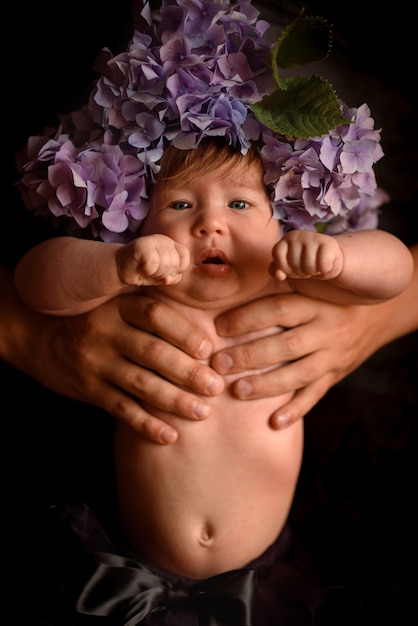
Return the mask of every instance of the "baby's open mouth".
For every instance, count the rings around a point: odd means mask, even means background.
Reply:
[[[215,257],[209,257],[203,260],[202,263],[205,264],[216,264],[218,265],[225,264],[225,262],[222,258],[218,256],[213,256]]]
[[[201,272],[209,277],[218,278],[226,275],[231,271],[232,267],[225,254],[221,250],[215,249],[209,250],[208,248],[202,255],[200,260],[197,265],[201,268]]]

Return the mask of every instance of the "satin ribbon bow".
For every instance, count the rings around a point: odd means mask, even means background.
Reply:
[[[170,625],[189,626],[251,626],[252,604],[255,589],[256,571],[252,569],[232,570],[198,582],[186,589],[175,585],[153,573],[140,563],[114,554],[100,553],[91,553],[96,562],[94,572],[85,585],[77,601],[77,611],[84,614],[99,616],[112,616],[118,619],[123,626],[135,626],[148,616],[154,615],[158,624],[164,623],[163,616],[169,616],[167,621]]]

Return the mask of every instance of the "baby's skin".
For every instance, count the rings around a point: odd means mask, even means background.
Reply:
[[[221,395],[205,399],[213,407],[210,417],[200,422],[187,421],[148,407],[149,411],[173,425],[180,434],[174,445],[162,446],[142,438],[121,422],[117,423],[115,437],[115,454],[121,524],[130,544],[144,561],[171,573],[196,579],[201,579],[229,570],[243,567],[264,552],[278,537],[289,514],[300,470],[303,448],[303,420],[282,431],[274,430],[269,426],[269,417],[281,404],[289,400],[290,394],[244,402],[234,398],[228,389],[235,376],[225,376],[225,391]],[[218,311],[190,309],[186,313],[188,318],[202,328],[212,340],[215,351],[233,342],[216,334],[213,320]],[[264,334],[281,331],[276,327],[266,330]],[[255,332],[239,340],[255,338]],[[186,307],[172,301],[172,306]]]

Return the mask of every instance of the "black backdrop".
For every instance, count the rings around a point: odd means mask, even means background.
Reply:
[[[387,346],[336,387],[306,417],[306,445],[304,463],[291,519],[306,540],[306,559],[313,560],[325,581],[336,585],[348,582],[361,590],[364,598],[375,598],[373,614],[363,621],[368,626],[387,624],[407,625],[406,608],[414,596],[409,594],[411,568],[415,567],[417,557],[413,550],[417,521],[415,513],[418,397],[418,336],[414,333]],[[40,132],[45,124],[53,122],[57,112],[66,112],[82,104],[95,76],[90,67],[100,47],[107,46],[116,53],[130,37],[129,2],[119,1],[113,6],[103,2],[73,0],[69,3],[25,2],[10,4],[2,33],[9,40],[2,56],[6,80],[3,86],[3,120],[7,130],[6,151],[8,195],[3,211],[2,259],[13,262],[41,233],[17,207],[18,199],[13,188],[14,174],[13,154],[22,147],[28,135]],[[42,508],[62,494],[94,492],[98,499],[108,491],[112,478],[107,466],[113,421],[97,410],[57,396],[5,364],[0,364],[4,453],[3,485],[5,518],[12,524],[5,537],[18,569],[16,583],[21,588],[26,562],[37,558],[42,570],[42,558],[35,550],[42,528]],[[417,240],[415,213],[417,209],[415,121],[416,103],[412,96],[413,74],[409,75],[413,38],[409,36],[411,20],[395,6],[389,10],[377,2],[363,2],[361,6],[337,4],[327,0],[312,1],[309,5],[334,24],[336,43],[333,68],[353,106],[367,100],[383,130],[383,144],[386,154],[381,183],[389,188],[394,202],[383,218],[383,224],[410,244]],[[269,11],[277,9],[279,16],[293,16],[300,7],[300,2],[258,2]],[[349,611],[336,626],[349,623]]]

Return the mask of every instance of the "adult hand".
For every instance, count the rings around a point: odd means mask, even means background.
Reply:
[[[282,333],[253,341],[247,344],[230,347],[215,354],[211,363],[215,370],[223,374],[267,367],[284,362],[283,366],[264,373],[243,377],[233,384],[233,392],[239,399],[250,399],[283,394],[295,390],[294,397],[271,416],[270,423],[273,428],[284,428],[305,415],[331,387],[359,365],[365,357],[358,343],[362,336],[354,337],[361,323],[362,307],[343,307],[292,293],[268,296],[221,315],[217,321],[218,332],[222,335],[230,336],[269,326],[278,325],[287,329]]]
[[[143,400],[154,406],[188,419],[203,419],[209,416],[209,406],[194,394],[210,395],[220,393],[224,386],[223,378],[207,366],[195,361],[210,357],[212,346],[201,330],[194,327],[178,312],[163,304],[139,295],[126,295],[113,299],[87,314],[71,317],[58,317],[39,314],[28,308],[19,300],[11,280],[2,269],[0,273],[4,303],[1,313],[2,327],[8,330],[7,337],[0,335],[0,354],[4,360],[14,365],[54,391],[80,401],[95,405],[129,424],[143,436],[160,443],[173,443],[178,435],[173,428],[147,413],[136,400]]]
[[[213,356],[211,363],[215,370],[223,374],[267,367],[285,361],[283,366],[266,373],[245,376],[234,383],[233,392],[240,399],[251,399],[282,394],[296,390],[292,399],[271,415],[270,425],[277,429],[286,427],[303,417],[325,394],[330,388],[354,370],[380,347],[393,340],[418,328],[418,244],[411,247],[415,262],[414,276],[408,287],[397,297],[375,305],[364,305],[342,306],[306,297],[295,293],[269,296],[222,314],[216,321],[218,333],[225,336],[233,336],[274,325],[285,327],[286,332],[222,350]]]
[[[0,311],[0,358],[24,371],[47,387],[63,395],[101,407],[115,417],[126,421],[141,434],[159,443],[175,442],[176,433],[171,427],[145,412],[135,400],[140,399],[189,419],[205,418],[208,414],[207,404],[192,394],[215,395],[223,390],[223,381],[214,371],[194,360],[209,357],[212,348],[200,330],[193,327],[178,313],[160,303],[135,295],[121,296],[84,315],[68,318],[40,315],[22,304],[15,291],[11,272],[0,266],[2,304]],[[274,325],[286,327],[286,332],[247,344],[228,348],[214,355],[211,364],[220,374],[267,367],[284,361],[288,364],[271,372],[242,378],[235,383],[234,392],[238,398],[248,399],[296,391],[292,400],[271,416],[272,428],[285,427],[303,417],[331,387],[351,372],[381,346],[418,328],[418,244],[411,248],[415,262],[415,273],[410,285],[402,294],[381,304],[362,306],[341,306],[295,294],[270,296],[223,314],[217,321],[218,332],[228,337]],[[178,383],[190,390],[178,389]]]

